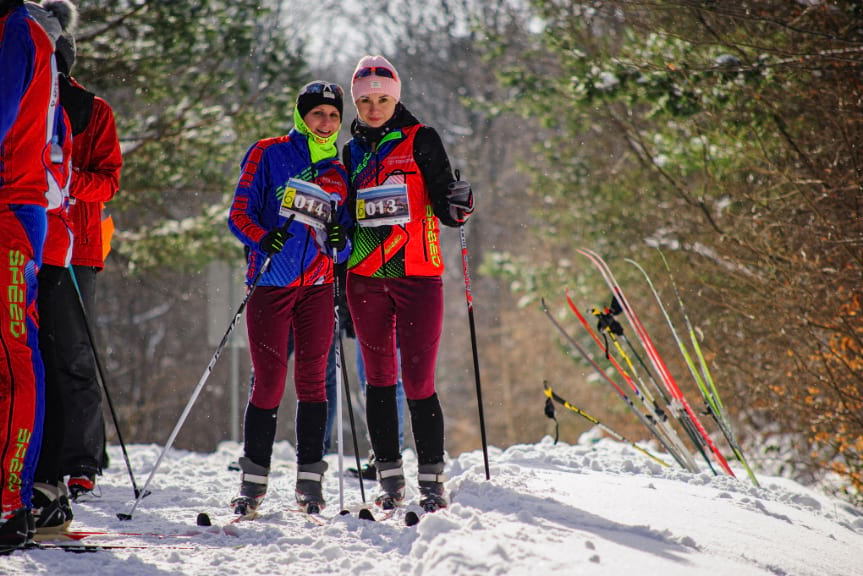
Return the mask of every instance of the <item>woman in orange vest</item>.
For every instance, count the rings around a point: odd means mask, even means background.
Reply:
[[[353,75],[351,90],[358,116],[352,125],[352,140],[344,146],[343,157],[350,179],[349,208],[356,221],[347,282],[347,298],[366,370],[367,384],[366,417],[376,462],[380,493],[375,502],[385,509],[399,505],[405,497],[405,481],[399,444],[396,390],[400,346],[402,379],[409,408],[419,467],[420,506],[430,511],[448,505],[444,492],[444,420],[435,387],[435,367],[443,320],[443,261],[440,246],[440,225],[461,226],[473,211],[473,198],[469,183],[455,180],[441,139],[434,129],[420,123],[401,102],[401,82],[395,67],[383,56],[365,56],[360,60]]]

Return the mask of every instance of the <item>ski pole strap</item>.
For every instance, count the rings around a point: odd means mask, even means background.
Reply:
[[[604,332],[609,332],[614,335],[619,336],[623,335],[624,331],[622,326],[614,317],[615,312],[607,308],[602,311],[594,308],[590,312],[597,317],[597,330]]]
[[[611,314],[606,309],[602,310],[602,311],[596,308],[591,308],[591,314],[597,318],[597,329],[600,331],[605,332],[609,325],[609,319],[611,318]]]

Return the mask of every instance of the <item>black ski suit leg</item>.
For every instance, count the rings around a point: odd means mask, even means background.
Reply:
[[[316,463],[322,460],[324,452],[324,439],[327,417],[327,402],[298,402],[296,417],[296,432],[297,460],[299,465]]]
[[[277,425],[278,407],[271,409],[258,408],[249,401],[244,418],[244,455],[257,465],[268,469],[270,468],[273,446]]]
[[[396,386],[373,386],[369,385],[366,389],[366,417],[373,450],[377,462],[393,462],[400,459],[398,414],[396,400]]]
[[[428,398],[420,400],[408,400],[414,439],[417,451],[418,463],[422,465],[443,462],[444,458],[444,419],[440,403],[436,393]]]
[[[64,475],[81,475],[96,476],[108,464],[105,460],[105,424],[102,409],[102,393],[97,376],[97,368],[87,328],[88,321],[91,331],[95,330],[95,290],[96,268],[88,266],[74,266],[74,273],[86,310],[86,317],[82,311],[71,275],[65,283],[68,289],[63,292],[69,308],[64,315],[67,349],[59,353],[61,361],[61,392],[65,415],[65,432],[62,451],[62,471]]]

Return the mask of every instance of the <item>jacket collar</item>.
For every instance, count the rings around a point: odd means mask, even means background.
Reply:
[[[419,124],[418,120],[400,101],[396,106],[393,116],[383,125],[377,128],[373,128],[361,122],[358,118],[353,121],[351,125],[351,133],[354,138],[365,146],[370,147],[374,144],[379,144],[387,135],[400,129]]]

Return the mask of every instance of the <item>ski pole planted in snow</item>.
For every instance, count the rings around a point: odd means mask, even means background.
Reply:
[[[343,459],[344,455],[343,438],[342,405],[342,363],[341,346],[335,347],[336,393],[336,418],[338,453],[339,508],[344,510],[344,488]],[[334,280],[334,339],[340,339],[338,291],[339,290],[337,273],[335,269],[339,250],[336,246],[332,246],[332,264]],[[337,226],[336,214],[337,202],[331,201],[330,224]]]
[[[587,248],[578,248],[577,252],[588,258],[596,266],[613,295],[617,298],[630,325],[638,336],[641,343],[662,382],[680,409],[679,411],[682,421],[692,427],[689,432],[696,446],[709,464],[709,459],[702,446],[706,446],[717,462],[731,476],[735,476],[724,457],[714,443],[689,404],[654,345],[637,315],[630,305],[627,299],[607,264],[596,252]]]
[[[340,306],[339,302],[341,292],[344,288],[339,284],[339,276],[336,268],[337,254],[338,250],[333,246],[332,256],[334,283],[334,301],[335,323],[334,335],[337,401],[337,416],[338,456],[340,510],[344,510],[343,469],[343,441],[342,402],[343,390],[347,403],[357,469],[360,470],[360,461],[357,437],[346,367],[343,363],[344,353],[341,336],[340,315]],[[331,205],[331,219],[335,224],[336,220],[337,203],[333,201]],[[366,502],[362,475],[359,474],[360,489],[362,502]]]
[[[342,362],[341,371],[343,384],[349,417],[353,441],[353,445],[357,470],[361,470],[358,441],[356,432],[356,428],[353,409],[352,405],[351,392],[348,379],[346,365]],[[366,504],[364,486],[364,479],[361,473],[358,474],[360,487],[361,501]],[[346,358],[340,333],[337,344],[340,350],[341,358]]]
[[[671,467],[668,463],[644,448],[614,430],[583,410],[572,404],[557,394],[547,382],[544,382],[544,391],[548,400],[557,402],[567,409],[587,420],[607,433],[617,440],[628,444],[632,447],[650,458],[659,464],[666,467]]]
[[[119,422],[106,382],[103,367],[98,354],[95,340],[88,317],[80,288],[74,271],[74,267],[70,265],[68,269],[76,292],[81,310],[84,323],[97,369],[98,380],[104,393],[112,418],[115,429],[132,485],[136,500],[139,496],[140,492],[136,482],[120,427]]]
[[[490,479],[488,452],[484,416],[478,355],[476,331],[473,307],[472,293],[467,245],[464,224],[460,224],[459,229],[466,299],[469,321],[475,378],[479,418],[484,465],[486,480]],[[460,179],[459,170],[455,170],[456,180]]]
[[[261,266],[242,302],[235,313],[227,329],[184,409],[154,465],[147,479],[141,492],[136,499],[128,513],[118,513],[117,517],[121,520],[130,520],[158,469],[164,456],[172,446],[193,405],[197,399],[222,352],[226,346],[233,331],[240,319],[251,296],[255,290],[262,276],[269,266],[273,255],[268,255]],[[294,219],[292,214],[281,228],[286,231]]]

